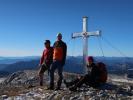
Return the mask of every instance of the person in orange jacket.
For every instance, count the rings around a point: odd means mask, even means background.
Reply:
[[[50,86],[51,87],[47,88],[53,90],[54,88],[54,73],[57,68],[58,72],[58,76],[59,76],[57,83],[57,86],[55,90],[60,90],[60,89],[62,82],[63,76],[62,71],[63,73],[63,67],[65,63],[66,60],[67,48],[66,42],[65,44],[62,40],[62,35],[63,34],[59,33],[57,35],[57,42],[56,40],[53,46],[53,62],[50,67]]]
[[[45,48],[43,52],[42,57],[41,56],[39,67],[40,65],[39,74],[40,82],[40,86],[43,86],[43,75],[46,70],[50,71],[49,70],[50,66],[53,61],[53,49],[50,45],[50,40],[45,40],[44,44],[45,46]]]

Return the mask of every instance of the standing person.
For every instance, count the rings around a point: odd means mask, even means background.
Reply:
[[[62,71],[63,73],[63,67],[65,63],[66,59],[67,47],[66,42],[65,44],[62,40],[62,34],[60,33],[57,34],[57,39],[54,44],[53,47],[53,62],[50,67],[50,86],[51,87],[47,88],[53,90],[54,88],[54,73],[57,68],[58,72],[58,76],[59,76],[57,83],[57,86],[55,90],[60,90],[60,89],[62,82],[63,76]]]
[[[50,71],[49,70],[50,66],[53,60],[53,49],[50,45],[50,40],[45,40],[44,44],[45,48],[43,52],[42,56],[40,60],[40,64],[38,65],[40,65],[39,74],[40,82],[40,86],[43,86],[43,75],[46,70]]]
[[[66,82],[64,79],[64,83],[66,84],[66,87],[71,87],[69,89],[72,91],[76,91],[78,87],[82,87],[80,86],[85,83],[86,84],[92,87],[96,87],[95,88],[100,86],[101,83],[105,83],[107,79],[107,75],[106,77],[107,73],[106,75],[105,73],[103,77],[103,71],[102,71],[98,68],[101,66],[105,66],[101,64],[103,63],[97,63],[100,65],[96,65],[94,62],[94,60],[92,56],[89,56],[88,59],[89,65],[87,65],[88,70],[91,69],[91,71],[87,72],[89,73],[84,76],[81,76],[81,77],[74,80],[70,82]]]

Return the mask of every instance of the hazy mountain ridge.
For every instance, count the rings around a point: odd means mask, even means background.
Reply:
[[[125,60],[125,58],[121,57],[96,57],[95,56],[96,62],[100,62],[100,61],[104,62],[107,66],[108,72],[111,73],[121,74],[126,73],[126,68],[131,69],[133,68],[133,58],[132,58]],[[1,71],[5,71],[6,72],[11,73],[22,70],[33,69],[38,69],[38,66],[40,57],[37,58],[33,60],[33,58],[29,60],[25,61],[22,61],[24,60],[11,64],[9,64],[2,66],[2,64],[0,65],[2,69],[0,69]],[[75,57],[69,56],[68,55],[66,62],[66,63],[64,67],[64,71],[68,72],[77,73],[81,73],[83,72],[82,61],[82,56]]]
[[[30,69],[28,70],[33,69],[37,69],[39,61],[40,60],[33,60],[29,61],[25,61],[15,62],[17,63],[7,65],[3,70],[4,71],[8,71],[6,72],[12,73],[18,71],[20,71],[23,70],[21,71],[26,70]]]
[[[0,71],[0,77],[4,77],[9,75],[10,73],[6,71]]]
[[[7,66],[9,64],[0,64],[0,70],[1,70]]]
[[[28,61],[38,59],[41,57],[39,56],[27,56],[25,57],[0,57],[0,64],[11,64],[21,61]]]

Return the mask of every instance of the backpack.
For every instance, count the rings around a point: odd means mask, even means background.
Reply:
[[[100,72],[99,82],[104,83],[107,81],[107,75],[108,77],[107,72],[106,66],[103,62],[99,62],[96,64]]]

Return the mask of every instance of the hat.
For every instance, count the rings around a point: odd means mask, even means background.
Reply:
[[[45,44],[48,43],[50,44],[50,40],[45,40],[44,44],[45,42]]]
[[[63,34],[59,33],[58,32],[57,37],[60,36],[62,37],[62,35]]]
[[[88,59],[88,61],[94,61],[93,57],[91,56],[89,56]]]

